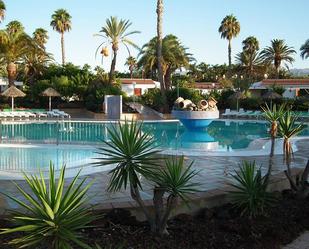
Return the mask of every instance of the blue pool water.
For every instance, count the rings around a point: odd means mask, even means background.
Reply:
[[[0,135],[2,146],[0,150],[0,170],[8,170],[31,169],[39,167],[48,166],[51,159],[58,166],[65,164],[69,167],[79,166],[89,163],[95,156],[94,152],[96,147],[100,146],[103,140],[108,140],[108,129],[112,124],[108,123],[78,122],[40,122],[38,123],[16,123],[0,124]],[[163,149],[170,149],[179,150],[186,149],[206,151],[228,151],[247,148],[253,140],[268,137],[268,123],[250,121],[250,122],[231,121],[215,120],[206,129],[190,131],[178,122],[145,122],[142,129],[154,135],[157,144]],[[309,130],[308,128],[300,135],[309,136]],[[23,144],[21,145],[7,146],[6,144]],[[70,144],[83,145],[81,146],[70,146]]]

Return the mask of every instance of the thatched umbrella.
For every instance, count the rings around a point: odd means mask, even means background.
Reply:
[[[237,111],[239,111],[239,99],[243,99],[247,97],[242,93],[243,92],[238,91],[234,93],[230,96],[229,95],[229,99],[236,99],[237,103]]]
[[[275,99],[279,99],[283,97],[279,94],[273,91],[269,91],[263,95],[262,98],[265,99],[269,99],[270,101],[270,106],[272,110],[272,101]]]
[[[49,97],[49,111],[51,111],[51,98],[54,97],[59,97],[61,96],[59,92],[58,92],[54,89],[50,87],[48,88],[42,92],[42,95],[45,96]]]
[[[14,86],[12,86],[10,87],[4,91],[1,95],[7,97],[11,97],[11,101],[12,111],[14,111],[14,98],[19,97],[24,97],[26,94]]]

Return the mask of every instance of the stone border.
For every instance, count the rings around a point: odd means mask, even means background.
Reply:
[[[232,190],[232,186],[223,186],[218,188],[193,194],[188,198],[188,203],[180,202],[171,215],[174,216],[183,213],[195,215],[204,208],[211,208],[224,205],[230,202],[229,194],[228,191]],[[132,201],[119,202],[115,202],[103,203],[93,207],[95,212],[102,211],[107,212],[113,209],[126,209],[130,211],[138,220],[143,221],[146,219],[141,209],[135,201],[131,200]],[[290,187],[289,183],[283,171],[280,173],[270,177],[269,190],[271,192],[281,191],[285,189],[289,189]],[[145,200],[145,206],[152,211],[153,203],[151,199],[147,199],[149,200]],[[299,168],[292,168],[292,176],[295,177],[303,170]]]

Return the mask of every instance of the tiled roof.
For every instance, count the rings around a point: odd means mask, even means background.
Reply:
[[[262,81],[263,86],[264,85],[271,85],[275,84],[282,85],[309,85],[309,79],[266,79]]]
[[[199,89],[219,89],[221,88],[221,84],[220,83],[210,82],[197,82],[194,84],[194,88]]]
[[[136,79],[132,78],[134,79],[128,78],[122,78],[124,79],[120,79],[120,82],[123,84],[133,84],[134,81],[137,84],[154,84],[157,82],[151,79],[139,79],[141,78]]]

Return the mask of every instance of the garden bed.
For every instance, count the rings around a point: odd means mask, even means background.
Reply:
[[[298,200],[292,195],[288,191],[284,191],[279,197],[279,201],[272,207],[267,210],[267,215],[263,217],[257,217],[252,219],[240,216],[238,212],[228,205],[210,209],[204,209],[198,216],[183,215],[179,215],[169,222],[169,229],[170,235],[164,238],[158,238],[151,235],[146,222],[137,222],[129,213],[123,210],[116,209],[105,215],[105,217],[97,221],[94,228],[83,231],[85,240],[90,244],[98,243],[103,247],[109,245],[111,249],[118,249],[119,243],[124,246],[120,248],[143,249],[198,249],[213,248],[222,249],[231,248],[266,249],[268,248],[275,249],[296,239],[301,232],[309,229],[309,200]],[[3,235],[0,239],[1,249],[13,249],[5,244],[10,237]]]

